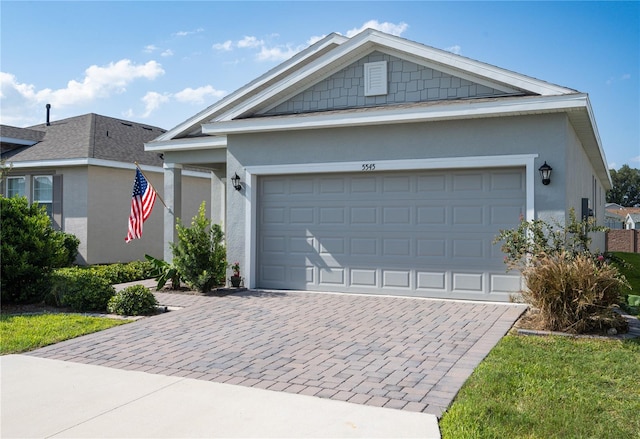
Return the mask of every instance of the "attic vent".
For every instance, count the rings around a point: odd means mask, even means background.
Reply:
[[[368,63],[364,64],[364,71],[365,87],[364,92],[365,96],[387,95],[387,62],[385,61],[376,62]]]
[[[127,126],[132,127],[132,124],[127,123],[123,122],[121,122],[121,124]]]
[[[152,131],[152,128],[142,126],[144,127],[141,127],[145,130]]]

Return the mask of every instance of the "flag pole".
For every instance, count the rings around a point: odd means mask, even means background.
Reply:
[[[139,166],[137,161],[134,161],[134,163],[137,169],[141,172],[143,176],[147,181],[148,184],[153,188],[156,193],[157,198],[161,201],[165,208],[170,210],[166,204],[163,199],[158,192],[153,186],[150,181]]]

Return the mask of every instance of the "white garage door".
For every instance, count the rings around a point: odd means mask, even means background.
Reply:
[[[491,243],[500,229],[516,227],[525,209],[525,176],[522,168],[379,173],[284,175],[259,178],[257,284],[258,288],[370,293],[497,300],[508,300],[508,293],[519,289],[519,277],[506,274],[500,246]]]

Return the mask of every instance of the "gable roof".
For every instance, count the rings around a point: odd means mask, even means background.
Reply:
[[[13,163],[85,158],[109,160],[132,163],[137,160],[140,164],[162,166],[162,161],[156,153],[144,151],[144,143],[149,141],[164,133],[163,129],[156,127],[99,115],[93,113],[49,123],[50,125],[42,124],[26,128],[19,128],[8,126],[2,126],[3,146],[6,133],[21,136],[25,139],[34,139],[13,149],[3,147],[1,158]]]
[[[227,134],[321,128],[388,123],[401,123],[545,113],[566,113],[598,175],[606,189],[610,189],[611,183],[606,160],[588,95],[564,87],[371,29],[368,29],[349,39],[332,35],[319,42],[165,134],[145,146],[148,151],[163,151],[202,148],[202,142],[194,142],[189,138],[211,136],[210,141],[215,141],[217,147],[224,146]],[[375,104],[368,108],[353,106],[342,109],[328,109],[324,111],[292,112],[288,115],[267,114],[267,112],[364,57],[378,52],[493,89],[503,95],[490,98],[479,96],[465,99],[424,101],[411,104],[380,105]]]

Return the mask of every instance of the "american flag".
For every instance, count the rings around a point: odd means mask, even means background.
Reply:
[[[142,236],[143,222],[150,216],[157,194],[153,187],[147,181],[139,169],[136,167],[136,175],[134,181],[132,193],[131,211],[128,226],[128,234],[125,240],[127,243],[134,239],[140,239]]]

